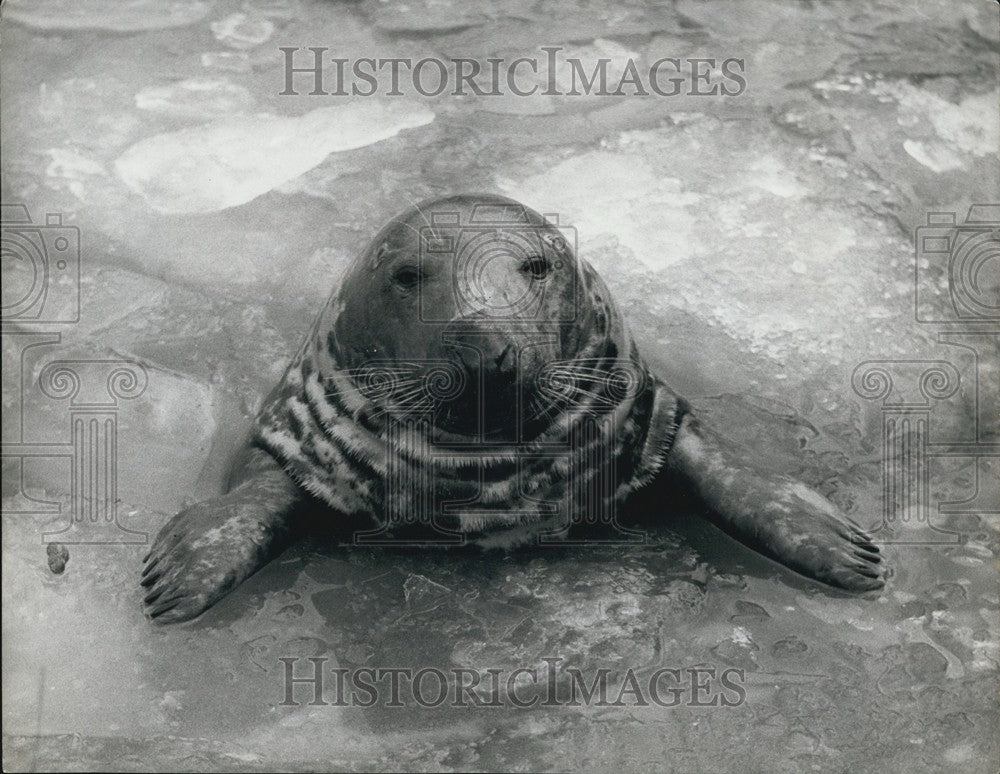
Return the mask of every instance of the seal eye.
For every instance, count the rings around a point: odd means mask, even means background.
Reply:
[[[393,273],[393,280],[401,287],[407,290],[411,290],[417,286],[423,277],[422,273],[417,267],[409,266],[402,266]]]
[[[521,272],[529,275],[532,279],[539,280],[544,279],[548,274],[551,268],[549,261],[545,258],[541,256],[532,256],[523,260],[520,267]]]

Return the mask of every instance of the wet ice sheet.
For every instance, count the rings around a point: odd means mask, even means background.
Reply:
[[[235,2],[158,4],[187,13],[184,26],[121,36],[137,26],[168,27],[161,11],[80,14],[53,0],[5,24],[3,199],[24,202],[37,220],[54,211],[82,230],[80,321],[57,329],[60,341],[4,336],[4,441],[11,442],[18,397],[53,358],[122,359],[143,365],[149,386],[120,412],[119,518],[131,530],[152,534],[178,507],[219,490],[227,459],[345,262],[387,217],[422,197],[459,190],[502,190],[578,228],[580,248],[613,289],[651,363],[708,418],[736,434],[770,468],[801,476],[866,524],[878,526],[880,508],[879,407],[851,390],[851,372],[864,359],[947,359],[969,378],[975,353],[938,342],[938,329],[914,323],[911,231],[932,210],[964,210],[971,201],[997,201],[995,23],[983,3],[926,3],[916,12],[881,4],[749,2],[738,15],[709,2],[508,8],[430,3]],[[962,532],[965,544],[886,548],[895,575],[876,601],[835,595],[789,575],[686,517],[674,503],[653,507],[674,517],[643,546],[520,553],[509,557],[338,548],[318,537],[291,550],[190,627],[160,630],[142,619],[137,584],[141,545],[71,545],[63,574],[53,575],[40,535],[64,528],[66,516],[4,515],[4,723],[8,767],[198,769],[598,769],[702,771],[996,770],[997,518],[954,513],[935,524]],[[171,157],[145,154],[157,186],[170,157],[190,161],[208,148],[221,112],[268,113],[297,128],[315,112],[342,108],[324,98],[283,97],[280,46],[333,45],[345,56],[520,55],[557,43],[592,56],[746,56],[751,88],[737,100],[584,99],[427,101],[436,118],[361,148],[294,148],[311,157],[294,179],[277,180],[269,158],[250,169],[242,203],[192,185],[166,187],[187,214],[163,215],[121,181],[114,163],[135,146],[170,138]],[[582,669],[716,666],[747,670],[747,702],[736,708],[605,707],[431,712],[417,708],[284,707],[280,659],[315,656],[344,667],[528,667],[554,655]],[[69,468],[52,461],[5,468],[33,499],[67,509]],[[60,444],[69,436],[67,406],[29,388],[23,438]],[[956,501],[996,470],[960,458],[936,468],[935,498]],[[972,392],[964,389],[934,408],[942,438],[969,438],[975,414]],[[985,384],[997,377],[988,349],[979,349]],[[246,142],[263,125],[234,117]]]
[[[169,214],[205,213],[237,206],[266,193],[314,168],[332,153],[355,149],[393,136],[401,130],[424,125],[433,120],[433,111],[415,103],[366,101],[343,107],[320,108],[293,119],[263,114],[221,119],[211,124],[146,138],[128,148],[113,164],[119,177],[132,191],[140,194],[156,211]]]

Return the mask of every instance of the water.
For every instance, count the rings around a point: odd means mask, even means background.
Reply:
[[[738,16],[714,2],[622,6],[613,11],[566,2],[508,10],[441,3],[253,3],[268,25],[241,27],[243,49],[216,39],[210,27],[245,9],[236,1],[173,4],[180,26],[124,32],[122,27],[166,25],[156,14],[88,10],[83,30],[61,1],[5,21],[3,200],[25,204],[36,221],[55,211],[81,232],[79,322],[60,325],[25,324],[4,339],[4,441],[66,444],[68,407],[36,388],[44,366],[56,358],[141,362],[149,379],[144,392],[118,410],[118,513],[128,529],[151,534],[182,505],[218,492],[228,459],[346,261],[388,217],[421,198],[458,190],[499,190],[577,228],[579,250],[608,281],[652,365],[709,420],[749,447],[762,465],[801,477],[880,534],[893,575],[881,596],[861,599],[818,588],[731,542],[674,501],[645,504],[655,522],[644,545],[534,550],[506,556],[435,550],[348,549],[319,534],[296,546],[191,625],[161,629],[142,618],[138,582],[143,545],[71,544],[65,572],[52,574],[41,535],[65,527],[66,515],[24,515],[19,492],[69,508],[69,467],[64,458],[5,464],[3,548],[5,766],[12,769],[221,769],[765,771],[995,771],[998,612],[996,515],[935,514],[933,528],[881,523],[881,406],[851,389],[854,367],[868,360],[945,360],[961,374],[961,388],[932,407],[935,442],[996,441],[996,340],[965,338],[965,349],[937,339],[944,327],[915,322],[912,232],[932,209],[965,211],[970,203],[997,201],[995,25],[983,3],[922,5],[749,2]],[[332,97],[283,97],[280,46],[330,45],[340,56],[517,55],[551,43],[584,57],[736,56],[746,58],[749,90],[738,98],[418,98],[366,117]],[[630,667],[646,678],[656,667],[744,669],[745,700],[737,706],[464,708],[310,706],[308,686],[295,688],[299,706],[285,706],[284,657],[306,671],[311,656],[330,667],[517,669],[555,657],[587,674],[607,666],[614,682]],[[236,149],[273,139],[292,160],[276,164],[258,152],[245,175],[265,193],[233,207],[194,175],[162,183],[171,165],[148,154],[155,190],[121,172],[129,147],[152,138],[202,167],[231,149],[202,127],[222,115],[232,121]],[[990,496],[996,463],[967,456],[933,462],[933,503]],[[332,109],[372,136],[353,146],[332,118],[273,124],[237,115],[301,116]],[[295,141],[306,135],[333,152],[303,162]],[[289,181],[273,175],[298,162],[309,170]],[[73,305],[66,288],[46,303]],[[5,263],[5,284],[22,277]]]

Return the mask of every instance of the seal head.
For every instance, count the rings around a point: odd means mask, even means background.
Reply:
[[[574,254],[572,234],[516,201],[493,195],[463,195],[420,203],[388,223],[350,267],[274,394],[265,403],[258,420],[258,442],[276,456],[299,483],[343,513],[365,512],[388,521],[420,521],[486,545],[507,545],[525,540],[545,523],[551,531],[576,513],[598,522],[626,495],[651,479],[663,462],[684,409],[681,401],[647,370],[606,287],[591,267]]]

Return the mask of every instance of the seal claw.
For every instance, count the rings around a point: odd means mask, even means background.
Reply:
[[[882,560],[881,556],[873,554],[856,551],[852,554],[859,559],[876,564],[880,564]]]
[[[146,563],[142,571],[142,578],[145,579],[151,577],[159,565],[161,557],[157,556],[153,560]]]
[[[158,580],[162,575],[162,570],[157,572],[146,575],[143,576],[140,582],[140,585],[146,588],[151,586],[158,581]]]
[[[168,603],[161,604],[149,610],[148,613],[151,618],[155,619],[170,611],[175,609],[181,603],[181,598],[173,599]]]

